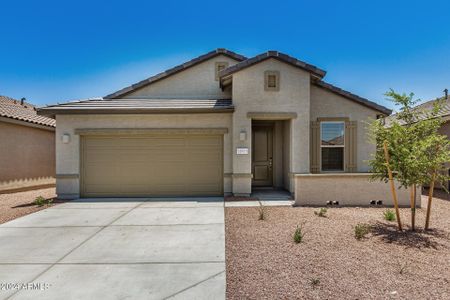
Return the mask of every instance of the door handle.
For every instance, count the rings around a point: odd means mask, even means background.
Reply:
[[[272,168],[273,162],[272,158],[270,158],[269,161],[269,168]]]

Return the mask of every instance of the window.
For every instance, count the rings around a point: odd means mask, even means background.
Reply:
[[[345,122],[340,121],[320,122],[321,150],[321,171],[344,171],[344,166],[345,128]]]
[[[215,65],[215,79],[216,81],[219,80],[219,72],[227,68],[229,64],[228,62],[216,62]]]
[[[279,91],[279,84],[280,80],[279,79],[279,72],[277,71],[266,71],[265,74],[265,81],[264,79],[265,89],[267,91]]]

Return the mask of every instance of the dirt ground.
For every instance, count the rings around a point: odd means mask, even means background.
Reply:
[[[314,214],[319,208],[289,207],[266,207],[266,220],[258,220],[258,208],[226,208],[226,251],[227,273],[227,299],[450,299],[450,201],[435,198],[432,205],[431,231],[423,232],[427,198],[423,196],[422,201],[423,208],[417,209],[416,232],[410,232],[410,209],[401,209],[401,218],[406,229],[403,233],[397,231],[396,223],[383,220],[383,208],[328,208],[327,217],[320,217]],[[371,231],[362,241],[354,238],[354,226],[359,222],[371,224]],[[293,235],[297,225],[303,224],[305,233],[304,242],[297,244],[293,242]]]
[[[33,203],[37,196],[41,196],[47,199],[52,199],[56,197],[55,188],[48,188],[42,189],[12,193],[0,194],[0,224],[31,213],[47,208],[60,202],[56,201],[49,205],[38,206]]]

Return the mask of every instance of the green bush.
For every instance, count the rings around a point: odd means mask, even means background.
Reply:
[[[396,216],[394,211],[390,209],[388,209],[384,211],[383,214],[384,219],[388,221],[394,221],[396,220]]]
[[[35,198],[34,204],[39,206],[48,205],[46,204],[51,204],[53,201],[53,199],[47,199],[42,196],[39,196]]]
[[[327,217],[327,208],[320,208],[319,211],[315,211],[314,214],[320,217]]]
[[[302,242],[305,234],[303,229],[303,225],[297,225],[296,229],[294,233],[293,238],[294,242],[297,243],[297,244]]]
[[[310,281],[311,285],[315,287],[316,286],[320,284],[320,279],[316,278],[311,278]]]
[[[370,225],[368,224],[362,223],[358,223],[354,228],[355,238],[359,240],[365,237],[370,231]]]

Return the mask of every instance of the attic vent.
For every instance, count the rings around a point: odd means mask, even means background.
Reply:
[[[265,74],[265,90],[268,91],[278,91],[279,89],[279,72],[277,71],[266,71]]]
[[[271,88],[275,88],[276,86],[276,76],[274,75],[268,75],[268,87]]]

